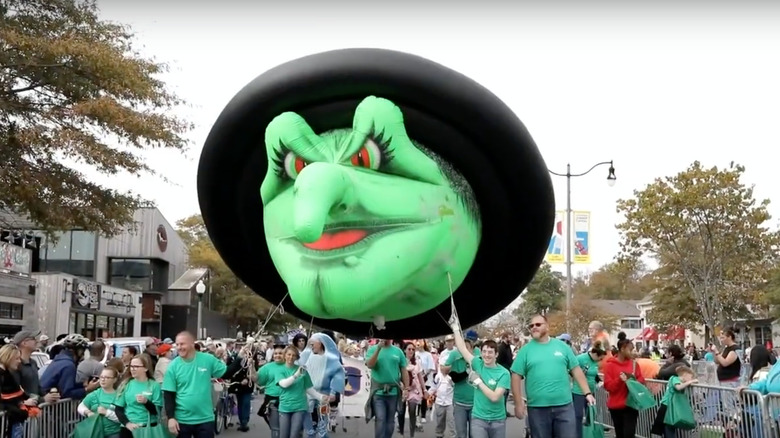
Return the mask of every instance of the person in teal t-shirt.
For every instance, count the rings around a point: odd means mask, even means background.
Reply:
[[[533,338],[519,350],[511,368],[515,413],[518,418],[528,417],[528,424],[532,435],[545,436],[556,438],[568,438],[577,436],[577,430],[583,426],[577,423],[574,416],[573,399],[571,386],[573,382],[580,387],[588,404],[595,405],[595,398],[589,388],[588,383],[570,346],[561,340],[549,337],[547,319],[542,315],[536,315],[531,320],[528,328]]]
[[[675,369],[676,375],[671,376],[668,381],[666,390],[664,394],[650,433],[663,436],[665,438],[675,438],[677,435],[677,429],[664,423],[665,416],[669,402],[675,392],[682,392],[689,386],[698,383],[694,371],[687,366],[681,365]]]
[[[281,344],[275,344],[273,352],[272,361],[260,367],[258,371],[257,383],[259,387],[264,388],[264,399],[258,414],[265,419],[271,430],[273,437],[278,437],[279,433],[279,413],[278,408],[279,398],[282,389],[277,383],[283,378],[281,372],[285,369],[284,356],[285,345]]]
[[[213,386],[212,379],[221,378],[229,373],[226,364],[210,354],[200,352],[195,350],[195,340],[193,335],[187,332],[183,332],[176,336],[177,349],[179,356],[170,363],[164,377],[162,387],[166,413],[168,417],[168,430],[175,435],[180,434],[184,436],[213,436],[214,426],[214,406],[212,402]],[[240,366],[241,361],[234,361],[236,368]]]
[[[99,380],[100,388],[88,394],[79,405],[77,410],[79,414],[89,417],[96,415],[102,415],[106,418],[103,421],[103,436],[106,438],[120,438],[121,428],[122,427],[116,415],[114,405],[117,393],[116,389],[119,377],[117,370],[113,368],[107,367],[101,372]]]
[[[455,423],[456,438],[471,438],[470,426],[474,395],[474,388],[468,381],[468,375],[470,368],[461,354],[458,350],[453,350],[448,356],[445,364],[440,367],[443,372],[447,372],[453,380],[454,384],[453,399],[453,416]],[[473,347],[478,338],[477,333],[473,330],[468,330],[464,335],[464,341],[468,349],[472,349],[472,354],[476,357],[480,357],[480,349]]]
[[[141,427],[154,426],[158,424],[163,402],[160,385],[153,378],[152,362],[149,356],[144,353],[133,358],[129,364],[131,376],[128,380],[122,383],[115,400],[115,412],[120,422],[131,432]]]
[[[285,364],[275,373],[279,378],[278,385],[281,389],[278,408],[279,414],[280,431],[279,438],[285,438],[298,437],[303,431],[304,416],[308,414],[308,406],[307,395],[327,403],[328,396],[324,396],[313,389],[313,383],[305,368],[295,364],[300,355],[296,347],[289,346],[285,349],[284,354]]]
[[[366,353],[366,366],[370,369],[372,390],[370,395],[375,421],[375,438],[392,438],[394,430],[395,418],[399,402],[399,395],[405,398],[408,393],[409,383],[409,376],[406,370],[407,360],[403,351],[389,340],[379,340],[377,344],[369,348]]]
[[[597,339],[589,351],[576,356],[577,362],[585,375],[590,393],[595,393],[596,388],[600,362],[606,357],[606,351],[602,346],[601,341]],[[573,402],[575,414],[575,420],[576,424],[582,424],[587,404],[583,390],[578,384],[572,385]],[[577,438],[582,438],[582,427],[577,427]]]
[[[504,438],[506,434],[506,407],[504,395],[511,389],[510,373],[502,366],[497,364],[498,344],[494,341],[488,340],[483,343],[481,349],[481,357],[476,357],[466,343],[462,335],[459,321],[453,316],[450,322],[454,337],[457,350],[472,370],[468,378],[469,383],[474,387],[472,414],[470,429],[472,437],[487,438]]]

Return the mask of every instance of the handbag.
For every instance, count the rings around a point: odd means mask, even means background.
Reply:
[[[668,405],[664,418],[664,424],[671,426],[677,429],[688,430],[692,430],[696,428],[696,422],[694,413],[687,395],[684,391],[674,391],[671,397],[667,403]]]
[[[636,367],[636,361],[633,361],[633,367],[632,376],[625,381],[628,391],[628,396],[626,402],[626,406],[634,409],[638,411],[646,410],[656,406],[656,401],[647,387],[635,379]]]
[[[152,427],[152,418],[149,414],[145,427],[139,427],[132,431],[133,438],[173,438],[163,424],[159,423]]]
[[[584,423],[582,426],[582,438],[605,438],[604,427],[600,424],[595,421],[597,412],[595,406],[587,406],[586,409]]]
[[[103,438],[104,434],[103,421],[108,421],[101,415],[96,414],[88,417],[76,424],[73,431],[70,436],[72,438]]]

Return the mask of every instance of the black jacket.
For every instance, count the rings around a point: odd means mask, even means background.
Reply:
[[[499,364],[508,370],[511,368],[513,361],[513,356],[511,346],[510,344],[503,342],[499,342],[498,348],[497,363]]]

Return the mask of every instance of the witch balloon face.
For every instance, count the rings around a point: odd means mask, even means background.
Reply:
[[[462,282],[474,261],[480,238],[479,210],[469,184],[449,164],[408,137],[401,111],[392,101],[371,96],[363,100],[355,111],[352,128],[315,133],[302,117],[292,111],[279,115],[267,126],[265,138],[269,167],[260,191],[264,207],[264,230],[270,254],[296,306],[315,318],[372,321],[379,315],[388,321],[404,319],[430,310],[445,300]]]

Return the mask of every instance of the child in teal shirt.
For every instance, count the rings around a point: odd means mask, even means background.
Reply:
[[[667,388],[661,401],[651,432],[654,434],[660,435],[666,438],[677,438],[677,429],[664,423],[664,419],[667,411],[668,404],[675,392],[683,392],[689,386],[699,382],[698,381],[693,370],[686,366],[680,366],[675,369],[676,374],[670,378],[667,384]]]

